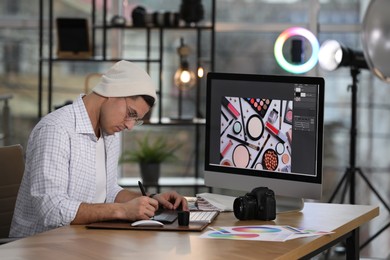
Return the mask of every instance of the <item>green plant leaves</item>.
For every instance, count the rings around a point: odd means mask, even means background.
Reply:
[[[160,163],[165,161],[172,160],[175,158],[174,152],[182,146],[182,144],[175,144],[173,145],[168,143],[167,139],[163,136],[158,136],[153,142],[148,133],[141,139],[136,140],[138,150],[130,150],[132,151],[127,150],[123,152],[120,158],[119,163],[137,162],[148,163]]]

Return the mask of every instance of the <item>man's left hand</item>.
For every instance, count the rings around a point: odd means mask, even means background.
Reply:
[[[153,199],[155,199],[165,208],[175,210],[179,208],[181,205],[181,210],[186,211],[188,211],[188,204],[186,199],[175,191],[167,191],[169,192],[164,192],[153,196]]]

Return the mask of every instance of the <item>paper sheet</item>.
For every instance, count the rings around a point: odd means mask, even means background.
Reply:
[[[196,195],[197,199],[197,207],[201,210],[210,210],[229,211],[233,211],[233,204],[236,197],[218,194],[208,193],[201,193]]]
[[[244,240],[261,241],[267,241],[282,242],[293,239],[304,237],[323,235],[330,234],[334,232],[313,230],[297,228],[289,226],[265,225],[257,225],[255,226],[239,226],[217,227],[209,227],[211,230],[204,233],[200,236],[201,238],[216,239]]]

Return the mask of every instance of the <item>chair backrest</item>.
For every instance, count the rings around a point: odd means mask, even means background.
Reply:
[[[17,144],[8,146],[0,147],[0,238],[7,238],[9,235],[10,227],[12,219],[17,196],[24,170],[24,160],[23,149],[21,145]]]

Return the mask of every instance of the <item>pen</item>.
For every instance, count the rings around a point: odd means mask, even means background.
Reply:
[[[145,189],[142,183],[140,182],[142,181],[138,181],[138,185],[140,189],[143,196],[147,196],[146,191],[145,193]]]

